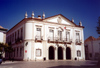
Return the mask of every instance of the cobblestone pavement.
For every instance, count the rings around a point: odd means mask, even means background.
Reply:
[[[13,61],[15,62],[8,61],[4,62],[6,63],[3,62],[0,66],[0,68],[100,68],[100,67],[98,67],[96,66],[97,62],[98,61],[65,61],[61,60],[57,61],[52,60],[50,61]]]

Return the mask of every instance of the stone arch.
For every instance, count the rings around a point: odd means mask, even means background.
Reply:
[[[48,53],[49,57],[49,60],[54,60],[55,59],[54,56],[55,58],[55,53],[54,48],[55,47],[51,46],[49,48],[49,55]]]
[[[63,58],[63,48],[62,47],[58,47],[58,60],[62,60]]]
[[[66,47],[66,59],[71,59],[71,48],[70,47]]]

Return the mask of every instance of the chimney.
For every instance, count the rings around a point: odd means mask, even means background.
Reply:
[[[38,18],[41,19],[41,17],[42,16],[38,15]]]

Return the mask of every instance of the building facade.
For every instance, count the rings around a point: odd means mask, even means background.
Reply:
[[[28,18],[27,12],[25,15],[25,18],[22,20],[7,32],[7,43],[11,45],[13,47],[14,51],[10,56],[15,59],[18,60],[75,60],[75,59],[79,60],[83,60],[85,59],[84,44],[84,36],[82,23],[80,21],[79,25],[77,25],[75,24],[73,18],[72,21],[71,21],[62,15],[60,14],[46,18],[45,19],[45,15],[43,12],[42,19],[40,15],[39,14],[38,18],[34,17],[34,13],[32,13],[32,17],[31,17]],[[6,59],[8,56],[7,54]]]
[[[1,26],[0,27],[0,43],[6,43],[6,35],[7,29],[6,29]],[[5,52],[3,52],[3,55],[0,51],[0,57],[2,55],[4,59],[5,55]]]
[[[99,38],[95,38],[91,36],[89,37],[85,40],[85,52],[86,60],[98,60],[98,58],[100,54],[100,36]]]
[[[1,43],[5,43],[6,41],[6,33],[7,29],[6,29],[1,26],[0,27],[0,41]]]

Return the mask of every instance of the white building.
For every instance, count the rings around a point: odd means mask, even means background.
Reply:
[[[6,35],[7,29],[6,29],[1,26],[0,27],[0,43],[5,43],[6,41]],[[5,53],[2,54],[3,58],[5,57]],[[1,53],[0,51],[0,55],[1,57]]]
[[[91,36],[89,37],[85,40],[85,55],[87,60],[97,60],[99,56],[100,52],[100,37],[98,38],[97,39]]]
[[[6,29],[1,26],[0,27],[0,41],[1,43],[5,43],[6,41],[6,33],[7,29]]]
[[[44,12],[41,19],[41,16],[37,16],[39,17],[37,18],[34,17],[34,13],[32,13],[32,17],[30,17],[28,18],[27,12],[25,15],[25,18],[22,20],[7,32],[7,43],[11,44],[13,48],[15,51],[11,54],[11,58],[13,58],[17,60],[49,60],[60,60],[58,59],[65,60],[74,60],[75,58],[79,60],[83,60],[85,59],[84,44],[84,36],[82,23],[80,21],[79,25],[77,25],[75,24],[73,18],[72,21],[71,21],[62,15],[60,14],[46,18]],[[8,56],[9,55],[6,55],[6,59]]]

